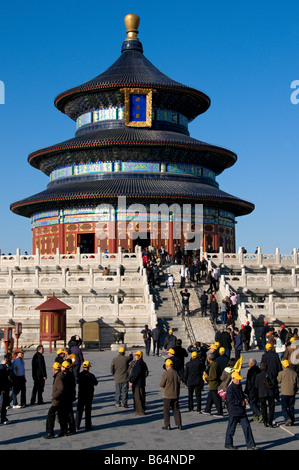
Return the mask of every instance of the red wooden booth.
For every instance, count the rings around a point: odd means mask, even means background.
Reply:
[[[40,310],[40,344],[43,344],[43,341],[49,341],[49,352],[52,352],[52,340],[54,343],[54,347],[56,350],[56,341],[64,341],[64,348],[66,345],[66,310],[72,308],[58,299],[53,295],[39,306],[34,309]]]

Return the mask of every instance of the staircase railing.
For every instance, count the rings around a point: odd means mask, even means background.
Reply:
[[[175,286],[170,286],[170,291],[171,291],[176,310],[177,310],[177,315],[181,315],[181,317],[185,324],[185,328],[187,332],[189,339],[192,345],[196,340],[196,339],[190,320],[189,315],[183,315],[182,312],[182,306],[176,289]]]

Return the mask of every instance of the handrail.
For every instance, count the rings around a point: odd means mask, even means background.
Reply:
[[[177,310],[177,314],[181,316],[184,321],[186,330],[190,341],[192,345],[196,340],[196,339],[190,320],[189,315],[183,315],[182,312],[182,306],[176,290],[175,286],[170,286],[170,290]]]

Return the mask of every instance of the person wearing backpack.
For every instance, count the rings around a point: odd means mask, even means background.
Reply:
[[[146,355],[149,355],[150,351],[151,343],[151,338],[152,336],[151,331],[148,327],[148,325],[145,325],[145,327],[141,332],[141,333],[143,336],[144,343],[145,345],[145,349]]]

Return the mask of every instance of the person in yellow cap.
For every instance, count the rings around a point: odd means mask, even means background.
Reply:
[[[171,348],[167,351],[168,358],[172,360],[173,364],[173,369],[177,371],[179,373],[180,368],[181,366],[181,362],[179,358],[175,356],[175,349]],[[163,365],[163,369],[165,369],[165,362]]]
[[[56,436],[54,434],[55,420],[57,414],[61,418],[61,411],[59,408],[60,399],[63,393],[64,386],[63,381],[63,377],[61,373],[61,366],[60,362],[55,361],[52,366],[53,376],[53,381],[51,399],[51,405],[47,415],[46,426],[46,433],[43,437],[46,439],[52,439]],[[61,430],[62,433],[62,427]]]
[[[251,427],[246,412],[246,406],[248,403],[240,383],[243,377],[236,371],[231,374],[232,380],[226,391],[226,400],[229,417],[225,438],[225,448],[230,449],[237,449],[233,444],[233,440],[237,425],[241,424],[247,447],[248,450],[257,450],[258,448],[255,443]]]
[[[58,349],[57,352],[57,357],[55,358],[55,362],[57,362],[61,364],[64,360],[64,359],[67,354],[67,352],[66,351],[62,349]]]
[[[76,385],[75,378],[71,370],[71,365],[69,361],[65,360],[61,365],[61,371],[63,382],[63,392],[59,400],[59,419],[61,427],[61,432],[59,435],[59,437],[66,435],[74,434],[76,432],[76,428],[74,415],[73,408],[73,403],[76,397]]]
[[[170,358],[165,361],[165,371],[161,377],[160,386],[163,390],[163,397],[164,423],[163,430],[170,430],[170,410],[173,410],[174,419],[178,429],[182,430],[182,426],[181,415],[179,405],[180,383],[181,383],[180,378],[178,374],[173,368],[173,362]]]
[[[193,411],[194,408],[193,399],[194,392],[195,394],[197,406],[197,412],[200,413],[201,411],[201,401],[202,392],[204,385],[203,377],[203,373],[205,366],[199,357],[197,352],[193,351],[191,354],[191,360],[186,363],[183,381],[186,387],[188,387],[188,407],[189,411]]]
[[[299,386],[298,376],[296,371],[291,368],[288,360],[283,360],[282,362],[283,370],[278,373],[277,380],[280,385],[281,393],[281,403],[282,413],[285,420],[285,426],[293,426],[295,419],[295,396],[298,390]]]
[[[222,373],[223,371],[227,365],[229,360],[229,358],[226,354],[226,352],[225,348],[221,347],[218,350],[219,355],[216,359],[216,361],[219,365]]]
[[[135,414],[140,416],[145,415],[146,391],[145,389],[146,385],[146,378],[148,375],[148,369],[147,365],[144,361],[142,352],[139,350],[134,353],[135,360],[132,364],[132,368],[131,373],[129,379],[129,385],[132,390],[134,404]]]
[[[284,359],[288,360],[290,364],[290,368],[294,370],[299,374],[299,360],[298,362],[299,356],[299,343],[293,335],[289,340],[284,354],[283,359]]]
[[[90,372],[91,365],[89,361],[85,360],[82,365],[83,369],[78,376],[78,397],[76,419],[76,429],[79,430],[84,410],[85,412],[85,430],[89,432],[92,428],[91,412],[94,393],[94,387],[98,384],[98,380],[96,379],[95,375]]]
[[[131,351],[128,357],[125,353],[125,347],[121,346],[118,352],[118,356],[114,357],[110,365],[110,371],[113,376],[115,383],[115,406],[118,407],[123,406],[124,408],[128,408],[128,401],[129,379],[129,366],[133,359],[133,355]]]
[[[166,353],[169,349],[174,349],[176,345],[177,341],[177,337],[173,334],[173,330],[171,329],[170,329],[167,336],[165,337],[164,344],[164,349]]]
[[[212,404],[214,404],[217,410],[216,416],[223,416],[223,408],[221,399],[218,393],[218,388],[221,383],[220,376],[221,378],[221,370],[219,365],[216,361],[216,357],[214,353],[207,353],[207,359],[208,365],[207,369],[203,374],[204,380],[208,383],[209,389],[208,395],[206,403],[205,409],[202,413],[207,415],[211,415]]]
[[[278,374],[282,369],[281,361],[272,344],[267,342],[265,346],[266,352],[262,355],[260,364],[265,363],[267,367],[267,373],[271,382],[274,386],[274,398],[279,402],[279,389],[277,379]]]

